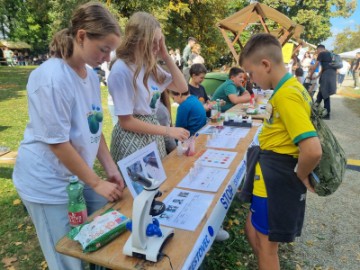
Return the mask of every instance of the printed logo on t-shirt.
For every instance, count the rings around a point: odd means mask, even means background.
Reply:
[[[156,86],[151,86],[150,89],[151,87],[152,100],[151,98],[150,107],[153,109],[157,108],[156,107],[156,105],[159,99],[161,94],[158,87]]]
[[[100,112],[100,107],[93,104],[92,105],[92,111],[88,113],[88,117],[87,118],[90,131],[92,134],[96,134],[99,130],[100,126],[100,124],[103,120],[103,114],[101,110]]]

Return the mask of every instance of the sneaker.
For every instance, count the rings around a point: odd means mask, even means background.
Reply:
[[[228,232],[221,227],[218,232],[215,238],[215,241],[224,241],[228,239],[229,239],[230,236]]]
[[[323,108],[323,110],[321,112],[321,116],[322,118],[328,115],[328,113],[327,109]]]
[[[355,87],[354,89],[356,90],[360,89],[359,87]]]
[[[321,117],[323,118],[321,119],[326,120],[330,120],[330,114],[327,114]]]

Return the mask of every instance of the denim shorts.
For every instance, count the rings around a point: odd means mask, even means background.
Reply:
[[[265,235],[269,235],[268,211],[267,202],[267,198],[260,197],[253,195],[250,209],[251,213],[252,211],[251,222],[255,229]]]

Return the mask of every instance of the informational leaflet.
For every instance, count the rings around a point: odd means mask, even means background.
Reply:
[[[204,134],[211,135],[215,133],[220,132],[220,130],[224,127],[222,126],[216,126],[212,125],[208,125],[204,127],[197,133],[202,134]]]
[[[218,148],[227,148],[231,149],[235,148],[237,144],[238,144],[240,139],[246,137],[249,132],[249,128],[234,127],[228,126],[207,126],[207,127],[200,131],[200,133],[209,135],[208,136],[207,145],[207,147]]]
[[[198,160],[197,162],[201,162],[200,163],[201,166],[205,166],[223,168],[228,168],[235,157],[237,153],[236,152],[224,151],[217,150],[213,149],[207,149]]]
[[[179,189],[175,188],[165,199],[164,202],[166,206],[166,209],[163,213],[156,217],[162,225],[191,231],[195,230],[201,221],[207,211],[208,208],[212,202],[214,195],[210,194],[196,192]]]
[[[204,191],[213,192],[217,192],[227,175],[229,171],[228,169],[224,169],[195,165],[183,179],[179,184],[178,187],[186,188]]]
[[[139,183],[133,180],[134,176],[138,174],[146,178],[151,178],[157,181],[164,182],[166,178],[166,176],[160,157],[155,141],[141,149],[121,160],[117,163],[123,176],[126,183],[131,193],[134,198],[143,190],[143,186]]]
[[[207,136],[209,136],[207,141],[206,146],[212,148],[219,148],[230,149],[234,149],[238,143],[240,139],[238,137],[237,139],[235,138],[218,136],[214,136],[210,137],[210,135]]]

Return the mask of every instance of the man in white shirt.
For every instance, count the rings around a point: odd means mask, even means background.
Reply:
[[[350,64],[347,61],[343,60],[342,61],[343,67],[337,71],[338,73],[338,86],[340,87],[342,84],[346,75],[348,72],[350,68]]]

